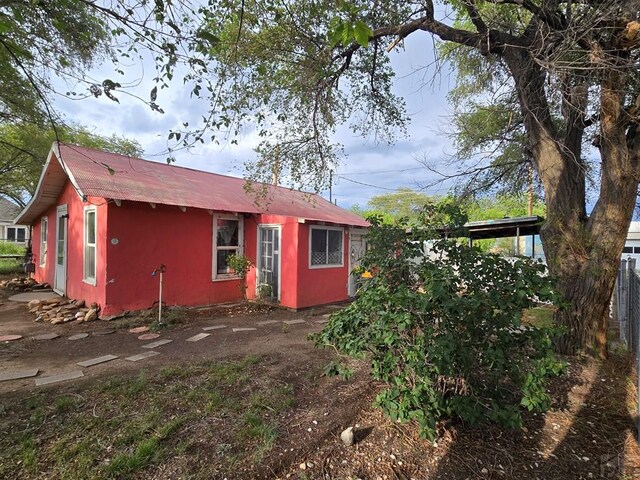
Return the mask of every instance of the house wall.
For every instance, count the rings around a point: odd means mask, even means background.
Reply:
[[[33,235],[32,250],[34,255],[35,271],[36,280],[54,285],[55,273],[57,229],[56,214],[57,206],[66,204],[68,216],[67,225],[67,257],[66,280],[66,296],[75,299],[82,299],[89,303],[95,302],[102,306],[105,302],[105,242],[107,227],[107,205],[104,199],[89,197],[85,203],[68,181],[54,205],[41,215],[33,226]],[[83,281],[84,245],[84,206],[96,205],[97,230],[96,234],[96,285],[91,285]],[[41,218],[46,216],[48,220],[47,247],[45,266],[41,266],[40,238]]]
[[[344,227],[343,242],[343,267],[310,268],[309,263],[310,239],[310,223],[306,223],[299,226],[298,235],[298,243],[297,282],[298,288],[296,302],[296,308],[301,308],[348,300],[348,284],[349,270],[348,255],[349,239],[348,228]]]
[[[261,214],[251,218],[255,221],[251,227],[253,231],[250,237],[252,243],[246,243],[245,253],[257,266],[258,242],[258,225],[280,226],[280,305],[290,308],[297,308],[298,276],[297,262],[298,234],[299,224],[297,218],[266,214]],[[253,268],[248,276],[248,298],[255,299],[257,291],[256,279],[257,269]]]
[[[163,276],[163,303],[170,305],[184,305],[188,306],[212,304],[238,300],[242,297],[239,280],[212,280],[213,240],[213,216],[204,209],[187,209],[184,213],[176,206],[158,205],[153,209],[149,203],[133,202],[122,202],[121,207],[109,204],[107,247],[107,266],[106,307],[102,312],[108,314],[129,310],[149,308],[159,299],[159,276],[152,276],[152,272],[162,264],[166,265],[166,272]],[[254,218],[244,218],[245,253],[255,262],[256,243],[255,238],[256,225]]]

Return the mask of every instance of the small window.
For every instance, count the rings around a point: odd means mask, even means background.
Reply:
[[[23,227],[7,227],[7,241],[13,242],[24,243],[26,240],[26,229]]]
[[[624,246],[626,247],[623,247],[623,253],[633,253],[633,247],[628,246]]]
[[[638,254],[639,252],[640,254],[640,247],[634,247],[634,253]]]
[[[86,207],[84,213],[84,280],[88,283],[95,285],[96,281],[96,212],[95,207]]]
[[[213,234],[214,240],[213,265],[213,279],[236,278],[235,274],[228,264],[228,258],[232,255],[237,255],[242,254],[243,230],[243,219],[234,216],[220,215],[214,215],[214,230]]]
[[[40,263],[39,261],[40,266],[45,266],[46,262],[47,246],[48,222],[48,219],[44,216],[41,220],[40,237]]]
[[[311,227],[310,244],[310,267],[337,266],[343,266],[343,238],[344,234],[342,229],[338,228],[327,228]]]

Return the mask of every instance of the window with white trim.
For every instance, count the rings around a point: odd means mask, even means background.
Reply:
[[[46,217],[41,218],[40,233],[40,263],[39,261],[40,266],[45,266],[46,262],[47,246],[48,224],[48,218]]]
[[[243,218],[232,215],[213,215],[213,279],[237,278],[234,271],[229,267],[227,259],[233,254],[240,255],[243,253]]]
[[[344,230],[342,228],[330,227],[319,227],[311,226],[310,233],[310,267],[317,267],[343,266],[344,262],[343,247]]]
[[[7,227],[6,230],[7,237],[6,240],[11,242],[24,243],[26,240],[26,227]]]
[[[83,279],[88,283],[95,285],[96,281],[96,245],[97,223],[96,210],[95,206],[90,206],[84,208],[84,272]]]

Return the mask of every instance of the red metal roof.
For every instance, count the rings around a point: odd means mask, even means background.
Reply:
[[[256,198],[256,195],[245,191],[246,180],[157,162],[71,145],[59,144],[59,151],[63,166],[80,192],[85,195],[120,200],[136,201],[233,212],[266,213],[355,226],[369,226],[368,222],[357,215],[333,204],[318,195],[267,184],[267,194],[265,198]],[[258,183],[256,190],[264,185]]]

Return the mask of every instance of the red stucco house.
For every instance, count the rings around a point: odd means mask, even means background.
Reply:
[[[256,266],[248,275],[248,298],[255,298],[259,292],[287,307],[295,309],[345,300],[355,292],[350,270],[364,248],[365,220],[315,195],[269,185],[264,199],[256,202],[256,196],[245,192],[245,180],[54,142],[33,198],[16,219],[16,223],[33,225],[33,250],[37,281],[51,283],[57,292],[72,298],[99,303],[103,316],[150,307],[158,300],[158,277],[151,272],[165,264],[163,304],[189,306],[213,304],[241,299],[238,279],[228,267],[226,260],[231,253],[241,253],[250,258]]]

